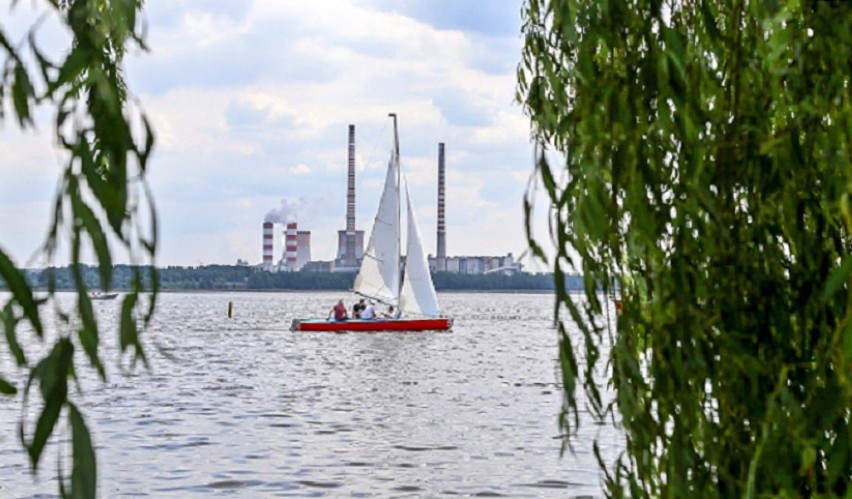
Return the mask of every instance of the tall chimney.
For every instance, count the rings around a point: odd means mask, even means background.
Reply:
[[[439,143],[438,178],[438,202],[437,225],[437,255],[436,270],[441,271],[446,271],[446,238],[445,215],[445,143]]]
[[[262,261],[264,268],[270,268],[273,263],[273,239],[274,237],[273,232],[274,224],[271,222],[263,222],[263,250],[262,255],[263,261]]]
[[[290,271],[295,270],[297,259],[298,246],[297,231],[297,223],[291,222],[286,224],[285,239],[285,251],[284,255],[286,268]]]
[[[350,124],[348,130],[348,178],[347,201],[346,234],[346,245],[345,250],[344,265],[354,267],[356,263],[355,246],[356,248],[355,233],[355,126]]]

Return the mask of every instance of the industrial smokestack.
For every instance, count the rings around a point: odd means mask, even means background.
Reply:
[[[263,261],[262,261],[264,268],[270,268],[273,263],[273,239],[274,237],[273,232],[274,224],[271,222],[263,222],[263,250],[262,255]]]
[[[355,235],[355,126],[350,124],[348,130],[348,178],[347,201],[346,234],[346,241],[344,262],[345,266],[356,266],[356,259],[355,250],[356,246]]]
[[[297,223],[291,222],[286,225],[285,238],[285,246],[284,259],[287,270],[294,270],[296,266],[298,249],[297,230]]]
[[[437,225],[437,256],[436,267],[438,271],[446,271],[446,238],[445,215],[445,143],[439,143],[438,180],[438,202]]]

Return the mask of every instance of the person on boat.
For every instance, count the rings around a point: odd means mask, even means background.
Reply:
[[[356,319],[361,318],[361,314],[364,309],[366,308],[365,299],[361,298],[360,301],[353,305],[353,318]]]
[[[330,310],[329,315],[329,319],[333,316],[335,321],[344,321],[348,318],[347,314],[347,310],[345,305],[343,299],[340,299],[338,303]]]
[[[361,313],[360,318],[363,319],[376,319],[375,302],[371,300],[366,307]]]
[[[391,304],[388,308],[387,312],[383,314],[384,317],[393,319],[397,319],[400,317],[399,310],[397,309],[392,305]]]

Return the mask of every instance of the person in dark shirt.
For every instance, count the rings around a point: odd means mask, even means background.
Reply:
[[[347,320],[347,310],[342,299],[329,311],[329,319],[333,316],[335,321],[343,321]]]
[[[366,308],[365,299],[361,298],[360,301],[353,305],[353,318],[356,319],[360,318],[361,314],[362,311]]]

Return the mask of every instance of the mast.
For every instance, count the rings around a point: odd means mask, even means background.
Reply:
[[[392,112],[387,115],[393,119],[394,138],[393,151],[393,155],[396,166],[397,182],[398,189],[397,194],[399,201],[397,204],[397,247],[399,252],[397,260],[400,265],[400,270],[398,275],[399,281],[399,285],[397,289],[401,290],[402,286],[403,276],[402,258],[401,253],[402,249],[401,244],[401,187],[401,170],[398,133],[397,120],[397,114]]]

